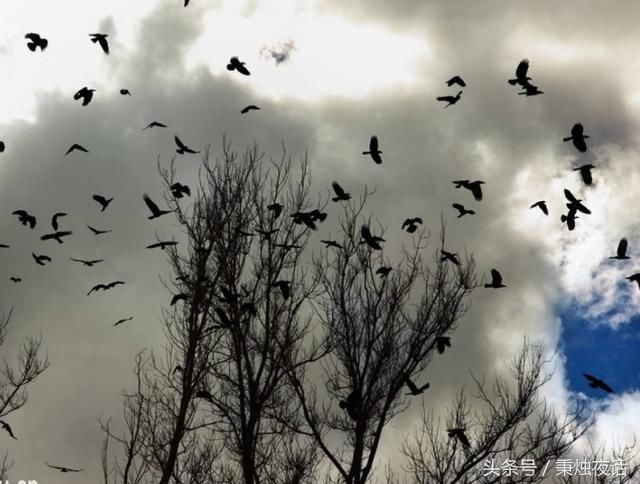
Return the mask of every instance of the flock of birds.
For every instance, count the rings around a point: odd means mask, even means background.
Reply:
[[[515,79],[509,79],[507,83],[522,88],[520,95],[531,96],[544,94],[539,88],[531,83],[531,79],[528,75],[529,63],[525,58],[517,66]],[[564,189],[568,211],[560,217],[570,230],[574,230],[578,212],[590,215],[589,209],[567,189]],[[316,209],[306,212],[300,211],[290,214],[295,224],[303,224],[314,231],[327,217],[327,213]],[[74,232],[60,229],[60,219],[68,215],[64,212],[56,212],[51,219],[52,232],[45,233],[39,239],[43,241],[54,240],[60,244]],[[361,418],[361,396],[354,389],[339,405],[353,421]],[[470,191],[476,201],[480,202],[483,197],[482,185],[486,183],[481,180],[460,179],[452,182],[456,189],[463,188]],[[583,126],[576,122],[571,131],[571,135],[562,141],[572,141],[575,148],[582,153],[588,151]],[[382,250],[383,238],[373,234],[367,225],[361,225],[361,244],[365,244],[372,250]],[[27,46],[30,51],[45,51],[49,41],[36,33],[29,33],[24,36],[28,41]],[[162,209],[145,193],[142,197],[150,213],[148,219],[152,220],[171,213],[170,209]],[[383,163],[378,137],[374,135],[370,138],[369,149],[361,154],[368,155],[378,165]],[[23,226],[33,229],[37,226],[37,217],[20,208],[13,212]],[[73,99],[81,102],[83,107],[90,104],[96,90],[85,86],[74,94]],[[403,380],[411,396],[422,395],[430,386],[429,382],[418,387],[408,375],[404,375]],[[334,194],[332,201],[336,203],[351,200],[351,195],[334,180],[332,187]],[[233,56],[226,67],[230,71],[234,71],[248,77],[250,73],[244,62]],[[106,55],[110,53],[107,33],[91,33],[90,42],[97,43]],[[177,199],[191,196],[190,187],[177,182],[170,186],[171,194]],[[450,428],[448,432],[449,437],[457,439],[466,448],[472,446],[463,428]],[[419,216],[404,219],[401,229],[413,234],[424,221]],[[291,292],[291,280],[276,280],[270,286],[277,288],[284,299],[289,299]],[[491,280],[483,287],[496,289],[506,287],[499,270],[491,269]],[[214,309],[219,321],[218,328],[227,328],[235,324],[221,306]],[[584,373],[590,387],[613,392],[610,386],[595,376]],[[221,287],[220,303],[233,304],[238,302],[240,295],[232,293],[230,289]],[[94,285],[86,294],[108,290],[126,283],[120,280]],[[175,134],[176,154],[196,154],[201,152],[190,148]],[[576,168],[586,185],[592,185],[591,169],[595,166],[590,164]],[[114,199],[95,193],[92,198],[100,206],[100,212],[106,211]],[[459,254],[441,249],[441,260],[460,266]],[[284,206],[276,201],[266,207],[274,221],[283,213]],[[441,355],[451,344],[450,336],[439,336],[436,341],[436,349]],[[627,259],[627,239],[621,239],[616,254],[612,259]],[[462,90],[454,96],[436,97],[437,101],[446,102],[445,108],[456,104],[461,98]],[[241,232],[244,237],[258,234],[265,238],[271,237],[277,230],[268,230],[258,227],[254,232]],[[177,245],[176,241],[165,240],[148,245],[148,249],[163,249]],[[458,218],[477,213],[459,203],[454,203],[452,207],[458,211]],[[90,260],[71,257],[72,261],[88,267],[104,262],[104,258]],[[43,266],[52,261],[49,255],[31,253],[36,264]],[[459,76],[454,76],[446,82],[449,87],[455,85],[466,88],[466,82]],[[88,153],[88,148],[74,142],[66,152],[65,156],[77,151]],[[189,300],[187,292],[173,295],[170,305]],[[546,215],[550,214],[545,200],[540,200],[529,207],[538,208]],[[337,240],[321,239],[326,248],[343,248]],[[80,472],[84,470],[47,464],[46,465],[61,472]],[[88,229],[97,237],[112,231],[87,225]],[[154,120],[142,129],[167,128],[165,123]],[[201,389],[196,392],[195,397],[211,400],[212,396],[208,390]],[[13,430],[7,422],[0,420],[0,424],[10,437],[16,439]],[[256,309],[251,302],[245,302],[241,309],[255,316]],[[382,278],[386,277],[393,268],[382,266],[375,271]],[[261,109],[253,104],[241,109],[242,114]],[[287,250],[301,248],[295,245],[274,244]],[[640,272],[627,278],[640,284]],[[131,320],[131,316],[113,323],[117,326]],[[21,277],[13,276],[9,279],[15,283],[21,282]],[[131,96],[130,90],[121,89],[119,94]],[[0,153],[5,149],[4,142],[0,142]],[[178,365],[173,372],[179,372],[183,369]],[[0,244],[0,248],[10,248],[8,244]],[[185,0],[184,6],[188,6],[189,0]]]

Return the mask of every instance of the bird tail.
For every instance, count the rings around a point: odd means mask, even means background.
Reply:
[[[573,139],[573,136],[568,136],[570,137],[564,137],[563,140],[565,142],[569,141]]]
[[[338,202],[340,199],[340,197],[333,197],[332,200],[334,202]]]

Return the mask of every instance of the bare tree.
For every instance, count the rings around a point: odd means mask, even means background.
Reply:
[[[47,358],[42,359],[39,355],[43,338],[39,336],[27,337],[17,353],[17,365],[12,365],[5,359],[0,370],[0,420],[5,421],[7,416],[23,407],[27,401],[27,394],[26,387],[38,378],[47,368],[49,364]],[[7,328],[13,313],[13,309],[6,314],[0,310],[0,347],[5,343],[7,335]],[[12,464],[8,461],[8,454],[5,454],[0,465],[0,480],[7,479],[7,473]]]

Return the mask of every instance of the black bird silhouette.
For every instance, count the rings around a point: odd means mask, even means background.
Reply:
[[[501,288],[506,287],[508,286],[502,284],[502,277],[500,273],[495,269],[491,269],[491,275],[492,279],[491,283],[485,284],[484,287],[487,288]]]
[[[589,136],[584,134],[584,126],[580,123],[576,123],[572,128],[571,132],[571,136],[563,138],[564,143],[572,139],[573,144],[577,150],[583,153],[587,151],[586,140]]]
[[[358,392],[355,390],[348,395],[346,399],[339,402],[340,408],[346,410],[350,418],[355,421],[359,420],[360,414],[359,403],[360,397]]]
[[[145,129],[156,127],[167,128],[167,125],[164,124],[160,122],[154,121],[153,121],[150,123],[144,128],[141,130],[147,130]]]
[[[370,137],[369,150],[367,151],[363,151],[362,154],[365,155],[369,154],[373,160],[377,164],[382,164],[382,159],[380,155],[383,152],[379,150],[379,141],[376,135]]]
[[[10,277],[10,280],[15,283],[18,283],[22,281],[22,279],[18,277]]]
[[[481,185],[486,183],[483,181],[479,180],[472,182],[468,180],[456,180],[456,181],[451,182],[455,184],[455,188],[459,188],[463,187],[471,191],[475,199],[475,200],[481,201],[483,196],[482,192]]]
[[[95,89],[90,89],[86,87],[84,87],[77,91],[74,95],[74,100],[78,100],[82,99],[82,105],[84,106],[88,105],[91,101],[93,97],[93,92],[95,92]]]
[[[447,102],[447,104],[443,107],[446,108],[457,103],[461,98],[462,92],[464,91],[460,91],[455,95],[457,96],[441,96],[436,98],[437,101]]]
[[[523,86],[522,87],[526,90],[523,92],[519,92],[518,95],[524,95],[528,97],[543,94],[545,93],[538,88],[540,87],[531,84],[527,84]]]
[[[58,229],[58,219],[61,217],[67,216],[67,213],[61,212],[60,212],[53,214],[51,222],[53,229],[57,231]]]
[[[12,213],[12,214],[17,215],[19,219],[20,222],[25,226],[30,225],[28,226],[32,229],[35,227],[36,223],[36,218],[24,210],[17,210],[13,212]]]
[[[448,260],[451,262],[456,265],[460,265],[460,262],[457,256],[459,254],[449,252],[442,249],[441,250],[441,259],[439,260],[444,261]]]
[[[172,210],[160,210],[157,205],[153,202],[147,194],[143,194],[143,199],[148,207],[152,214],[147,219],[154,219],[166,214],[172,213]]]
[[[459,213],[457,217],[458,218],[460,218],[465,215],[468,214],[472,215],[476,213],[474,210],[471,210],[467,209],[462,205],[458,203],[455,203],[451,206],[460,212]]]
[[[509,79],[508,82],[509,84],[514,85],[518,84],[526,89],[526,86],[530,84],[529,82],[531,78],[527,76],[528,71],[529,67],[529,63],[528,59],[523,59],[517,66],[514,79]]]
[[[279,247],[284,249],[286,250],[299,249],[303,248],[299,245],[295,244],[275,244],[276,247]]]
[[[174,246],[178,244],[178,242],[174,241],[161,241],[149,245],[145,248],[151,249],[155,248],[159,248],[164,249],[170,246]]]
[[[73,151],[77,150],[80,151],[87,153],[89,153],[89,150],[82,146],[82,145],[75,143],[66,151],[65,156],[67,155]]]
[[[631,258],[626,255],[628,246],[628,242],[626,238],[622,238],[619,242],[617,249],[617,253],[616,256],[609,257],[609,259],[616,259],[620,260],[629,259]]]
[[[30,41],[27,44],[28,49],[33,52],[39,47],[42,52],[47,48],[48,44],[48,40],[42,37],[36,33],[29,33],[24,36]]]
[[[334,202],[343,201],[347,201],[351,199],[351,195],[349,193],[345,192],[343,188],[335,181],[332,182],[332,187],[336,195],[336,196],[332,198],[333,203]]]
[[[364,241],[360,243],[365,243],[371,248],[375,250],[383,250],[379,242],[386,242],[382,237],[374,236],[372,235],[368,226],[364,225],[361,228],[361,235],[363,240]]]
[[[276,202],[273,203],[267,206],[267,209],[273,212],[274,216],[274,219],[277,219],[280,215],[281,214],[284,206]]]
[[[568,230],[570,231],[574,230],[575,226],[575,220],[580,217],[576,217],[576,210],[572,207],[567,214],[563,214],[560,218],[562,222],[567,224]]]
[[[542,200],[544,201],[539,201],[535,203],[530,206],[530,209],[537,207],[546,215],[548,216],[549,215],[548,208],[546,204],[546,201]]]
[[[240,296],[239,294],[234,292],[226,286],[220,286],[220,291],[221,295],[219,298],[220,302],[228,304],[235,304],[238,300]]]
[[[235,70],[244,75],[248,76],[250,75],[250,71],[245,67],[245,63],[240,61],[237,56],[233,56],[230,60],[226,67],[228,69],[227,70],[231,71]]]
[[[118,320],[117,322],[113,324],[114,327],[124,323],[125,322],[129,321],[133,319],[133,316],[130,317]]]
[[[87,296],[91,294],[92,292],[102,290],[108,290],[118,285],[123,285],[126,283],[123,281],[116,281],[106,284],[98,284],[91,288],[89,292],[88,291]]]
[[[5,150],[5,143],[2,141],[0,141],[0,153],[4,152]]]
[[[596,166],[592,164],[586,164],[579,167],[573,169],[573,171],[579,171],[582,179],[584,183],[588,186],[592,185],[593,181],[591,171]]]
[[[445,336],[441,336],[436,338],[436,342],[437,350],[439,354],[443,354],[446,348],[447,347],[451,347],[450,337]]]
[[[128,89],[124,88],[119,90],[120,94],[124,96],[124,95],[131,96],[131,92]]]
[[[407,375],[403,375],[403,378],[404,382],[409,389],[410,393],[407,393],[407,395],[411,395],[416,396],[422,394],[424,391],[430,387],[430,383],[427,383],[421,386],[422,387],[417,387],[410,379]]]
[[[101,212],[104,212],[105,210],[114,199],[115,198],[112,198],[108,199],[103,196],[93,194],[92,198],[101,205]]]
[[[1,420],[0,421],[0,425],[13,439],[18,440],[15,436],[9,424]]]
[[[262,109],[258,106],[254,105],[249,105],[245,107],[241,110],[242,115],[243,114],[245,114],[252,110],[258,110]]]
[[[42,236],[41,236],[40,240],[46,241],[47,240],[55,240],[60,244],[64,243],[63,242],[62,237],[68,236],[72,234],[72,231],[55,231],[57,232],[46,234]]]
[[[177,302],[181,301],[185,301],[190,298],[189,297],[187,294],[183,293],[180,293],[173,296],[171,301],[170,304],[172,306],[176,304]]]
[[[392,268],[387,266],[382,266],[384,267],[381,267],[376,270],[376,274],[380,275],[381,279],[385,277],[391,272]]]
[[[9,248],[12,246],[5,244],[0,244],[0,248]]]
[[[90,38],[93,43],[99,43],[100,47],[101,47],[105,54],[109,55],[109,45],[107,40],[108,34],[96,33],[92,34],[89,34]]]
[[[313,230],[318,230],[315,222],[318,218],[311,213],[313,212],[297,212],[292,214],[293,222],[297,224],[304,224]]]
[[[338,249],[342,249],[343,247],[342,245],[335,241],[331,240],[320,240],[321,243],[325,244],[325,247],[333,247]]]
[[[590,210],[581,203],[583,199],[577,199],[568,189],[564,189],[565,196],[570,203],[567,204],[567,207],[571,210],[579,211],[586,214],[591,214]]]
[[[171,189],[172,195],[176,198],[183,198],[184,195],[190,196],[191,194],[190,188],[186,185],[184,185],[178,182],[176,182],[170,186],[170,191]]]
[[[184,7],[187,7],[190,1],[191,0],[184,0]]]
[[[44,463],[51,468],[58,470],[63,473],[74,472],[81,472],[85,469],[76,469],[60,466],[52,465],[46,462]]]
[[[47,262],[51,262],[51,258],[49,256],[43,255],[37,255],[34,253],[32,253],[32,256],[37,264],[43,266],[45,265],[45,261]]]
[[[290,296],[290,281],[283,280],[279,280],[271,284],[272,288],[273,287],[279,288],[282,294],[283,298],[283,299],[287,300]]]
[[[91,267],[96,264],[104,261],[104,259],[94,260],[84,260],[80,259],[70,258],[70,260],[81,263],[85,266],[90,267]]]
[[[452,85],[456,84],[462,87],[466,87],[466,83],[464,81],[460,76],[456,75],[448,80],[449,81],[446,81],[447,86],[451,87]]]
[[[589,386],[595,389],[599,388],[609,393],[615,393],[613,389],[602,380],[596,377],[586,373],[583,373],[584,377],[589,381]]]
[[[196,151],[188,147],[181,141],[177,135],[175,135],[174,138],[175,142],[177,146],[176,152],[179,154],[189,153],[193,154],[200,153],[200,151]]]
[[[200,389],[202,390],[199,390],[195,393],[194,398],[201,398],[213,403],[213,397],[208,390],[204,389]]]
[[[404,231],[406,226],[406,231],[409,233],[414,233],[417,229],[417,224],[422,224],[423,220],[419,217],[415,217],[413,218],[409,218],[405,219],[401,227]]]
[[[112,230],[105,230],[97,229],[91,226],[86,226],[96,235],[98,235],[112,232]]]
[[[640,288],[640,273],[636,273],[632,275],[625,278],[631,282],[635,282],[637,283],[639,288]]]
[[[465,448],[469,448],[471,444],[466,435],[465,434],[465,428],[453,428],[451,429],[447,429],[448,435],[451,438],[457,438]]]
[[[229,318],[226,313],[222,308],[217,307],[213,309],[220,321],[220,326],[224,328],[229,328],[232,326],[232,322]]]

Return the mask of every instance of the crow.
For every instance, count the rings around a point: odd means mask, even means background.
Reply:
[[[336,195],[336,196],[332,198],[333,203],[334,202],[343,201],[347,201],[351,199],[351,195],[349,193],[345,192],[343,188],[335,181],[332,182],[332,187]]]
[[[145,129],[156,127],[167,128],[167,125],[157,121],[153,121],[150,123],[144,128],[141,130],[147,130]]]
[[[374,236],[372,235],[368,226],[364,225],[361,228],[361,234],[363,241],[360,243],[365,243],[374,250],[382,250],[382,247],[380,246],[380,242],[386,242],[382,237]]]
[[[568,230],[570,231],[574,230],[575,226],[575,220],[580,217],[576,217],[576,210],[572,208],[571,208],[567,214],[563,214],[560,218],[562,222],[567,224]]]
[[[528,97],[543,94],[545,93],[539,89],[538,86],[535,86],[531,84],[527,84],[521,87],[526,90],[523,92],[519,92],[518,95],[524,95]]]
[[[325,247],[333,247],[338,249],[342,249],[343,247],[342,245],[335,241],[331,240],[320,240],[321,243],[325,244]]]
[[[592,185],[593,181],[591,171],[591,169],[595,168],[595,165],[591,164],[586,164],[579,167],[573,169],[573,171],[579,171],[582,179],[584,183],[588,186]]]
[[[635,282],[637,283],[639,288],[640,288],[640,273],[636,273],[632,275],[625,278],[631,282]]]
[[[160,210],[158,206],[153,202],[147,194],[143,194],[143,199],[148,207],[152,214],[148,218],[149,220],[157,218],[163,215],[168,214],[172,212],[172,210]]]
[[[284,207],[280,204],[276,202],[273,203],[267,206],[267,209],[273,212],[274,216],[274,219],[277,219],[280,215],[281,214]]]
[[[359,403],[360,397],[358,392],[355,390],[349,394],[345,400],[341,400],[339,403],[340,408],[346,410],[348,415],[352,420],[357,421],[360,416]]]
[[[491,275],[492,279],[491,283],[487,284],[484,285],[485,288],[501,288],[506,287],[508,286],[502,284],[502,277],[500,273],[495,269],[491,269]]]
[[[78,91],[74,94],[74,100],[78,100],[82,99],[82,105],[84,106],[88,105],[91,101],[93,96],[93,92],[95,92],[95,89],[90,89],[85,86]]]
[[[5,143],[2,141],[0,141],[0,153],[4,152],[5,150]]]
[[[171,301],[170,304],[172,306],[176,304],[177,302],[181,301],[185,301],[190,298],[189,297],[188,295],[184,293],[180,293],[173,296]]]
[[[447,347],[451,347],[450,337],[445,336],[441,336],[436,338],[436,342],[437,350],[439,354],[443,354],[446,348]]]
[[[13,439],[18,440],[15,436],[9,424],[1,420],[0,421],[0,425]]]
[[[245,114],[252,110],[260,110],[261,108],[255,105],[248,105],[241,110],[241,114]]]
[[[18,283],[22,281],[22,279],[18,277],[10,277],[10,280],[15,283]]]
[[[218,307],[217,307],[213,309],[220,321],[220,326],[224,328],[229,328],[231,327],[233,323],[232,322],[229,318],[224,310]]]
[[[92,198],[101,205],[101,212],[104,212],[105,210],[113,200],[115,198],[112,198],[108,199],[103,196],[93,194]]]
[[[89,153],[89,150],[82,146],[82,145],[75,143],[66,151],[65,156],[67,155],[73,151],[77,150],[80,151],[87,153]]]
[[[31,42],[26,43],[30,51],[34,52],[38,46],[42,52],[47,48],[48,44],[48,40],[42,37],[36,33],[29,33],[24,36]]]
[[[448,260],[454,264],[459,266],[460,262],[458,258],[458,254],[449,252],[444,250],[445,249],[441,249],[441,261],[445,261]]]
[[[581,199],[577,199],[568,189],[564,189],[565,196],[570,203],[567,204],[567,206],[570,210],[579,211],[586,214],[591,214],[590,210],[588,209],[581,203],[579,203],[583,201]]]
[[[177,135],[174,135],[174,139],[177,146],[176,152],[179,154],[189,153],[194,154],[200,153],[200,151],[196,151],[188,147],[181,141]]]
[[[36,223],[36,218],[24,210],[17,210],[13,212],[12,213],[12,214],[17,215],[19,219],[20,222],[25,226],[30,225],[28,226],[32,229],[35,227]]]
[[[85,469],[74,469],[66,467],[52,465],[46,462],[44,463],[51,468],[58,470],[63,473],[74,472],[81,472]]]
[[[290,281],[283,280],[279,280],[271,284],[272,288],[273,287],[279,288],[282,294],[283,298],[283,299],[287,300],[290,296]]]
[[[383,278],[387,276],[391,271],[392,269],[391,267],[383,266],[376,270],[376,274],[380,275],[381,278]]]
[[[0,248],[9,248],[12,246],[5,244],[0,244]]]
[[[184,195],[190,196],[191,194],[190,188],[186,185],[184,185],[178,182],[174,183],[169,187],[172,193],[172,195],[176,198],[183,198]]]
[[[409,233],[414,233],[417,229],[417,224],[422,224],[423,220],[419,217],[416,217],[412,218],[406,218],[401,227],[404,231],[406,226],[406,231]]]
[[[513,79],[509,79],[508,82],[509,84],[514,85],[518,84],[526,89],[526,86],[530,84],[529,82],[531,78],[527,76],[528,69],[529,67],[529,63],[528,59],[523,59],[518,65],[516,69],[515,78]]]
[[[590,137],[588,135],[584,135],[584,126],[580,123],[576,123],[572,128],[571,132],[571,136],[563,138],[563,141],[566,142],[572,140],[575,148],[579,151],[583,153],[587,151],[587,148],[585,140]]]
[[[235,70],[242,74],[246,76],[250,76],[250,71],[245,67],[245,63],[240,61],[239,61],[238,57],[234,56],[230,60],[226,67],[228,69],[227,70],[231,71]]]
[[[451,206],[460,212],[459,213],[457,217],[458,218],[460,218],[467,214],[468,214],[472,215],[476,213],[474,210],[470,210],[466,209],[463,205],[456,203],[455,203]]]
[[[530,209],[537,207],[546,215],[548,216],[549,215],[548,208],[546,204],[546,201],[538,201],[530,206]]]
[[[456,75],[448,80],[449,81],[446,81],[447,86],[451,87],[452,85],[456,84],[462,87],[466,87],[466,83],[465,82],[460,76]]]
[[[447,104],[443,107],[446,108],[457,103],[461,98],[462,92],[464,91],[460,91],[455,95],[457,96],[441,96],[436,98],[437,101],[447,102],[449,104]]]
[[[194,398],[201,398],[207,400],[212,403],[213,403],[213,397],[208,390],[202,389],[197,391],[194,395]]]
[[[113,324],[114,327],[119,325],[125,322],[129,321],[133,319],[133,315],[132,317],[121,319],[117,321],[117,322]]]
[[[93,34],[89,34],[90,38],[91,38],[91,42],[95,43],[99,43],[100,47],[101,47],[105,54],[109,55],[109,45],[107,40],[108,34],[95,33]]]
[[[459,188],[463,187],[471,191],[476,201],[481,201],[483,196],[482,192],[481,185],[486,183],[483,181],[479,180],[472,182],[468,180],[456,180],[456,181],[451,182],[455,184],[455,188]]]
[[[424,391],[430,387],[430,383],[426,383],[420,387],[417,387],[410,379],[407,375],[403,375],[403,378],[404,382],[411,392],[406,394],[416,396],[422,394]]]
[[[51,262],[51,258],[49,256],[43,255],[37,255],[34,253],[32,253],[32,256],[37,264],[43,266],[45,265],[45,261],[47,262]]]
[[[470,443],[467,437],[464,432],[465,432],[465,428],[454,428],[450,429],[447,429],[448,435],[451,438],[456,438],[461,442],[464,447],[469,448],[471,444]]]
[[[589,386],[595,389],[599,388],[609,393],[615,393],[613,389],[602,380],[595,377],[589,374],[583,373],[584,377],[589,381]]]
[[[97,229],[91,226],[86,226],[96,235],[98,235],[112,232],[112,230],[103,230]]]
[[[43,236],[39,239],[44,241],[47,240],[55,240],[60,244],[64,243],[63,242],[62,237],[68,236],[72,234],[72,231],[56,231],[56,232],[43,235]]]
[[[377,164],[382,164],[382,159],[379,155],[383,152],[379,150],[379,142],[377,136],[374,135],[370,138],[369,149],[368,151],[363,151],[362,154],[365,155],[369,154],[373,160]]]
[[[129,90],[125,88],[119,90],[120,94],[124,96],[124,95],[131,96],[131,94]]]
[[[300,211],[291,215],[295,224],[300,224],[304,223],[305,225],[313,230],[317,230],[317,227],[315,223],[315,217],[309,212],[300,212]]]
[[[81,263],[85,266],[90,267],[91,267],[96,264],[104,261],[104,259],[94,260],[84,260],[80,259],[70,258],[70,260]]]
[[[98,284],[91,288],[89,292],[88,291],[87,296],[91,294],[92,292],[102,290],[108,290],[118,285],[123,285],[126,283],[123,281],[116,281],[106,284]]]
[[[617,253],[616,256],[609,257],[609,259],[616,259],[620,260],[629,259],[631,258],[626,255],[628,246],[628,242],[626,238],[622,238],[619,242],[617,249]]]
[[[174,241],[160,241],[147,246],[146,247],[146,248],[151,249],[156,248],[160,248],[164,250],[166,248],[170,246],[174,246],[178,244],[178,242]]]

